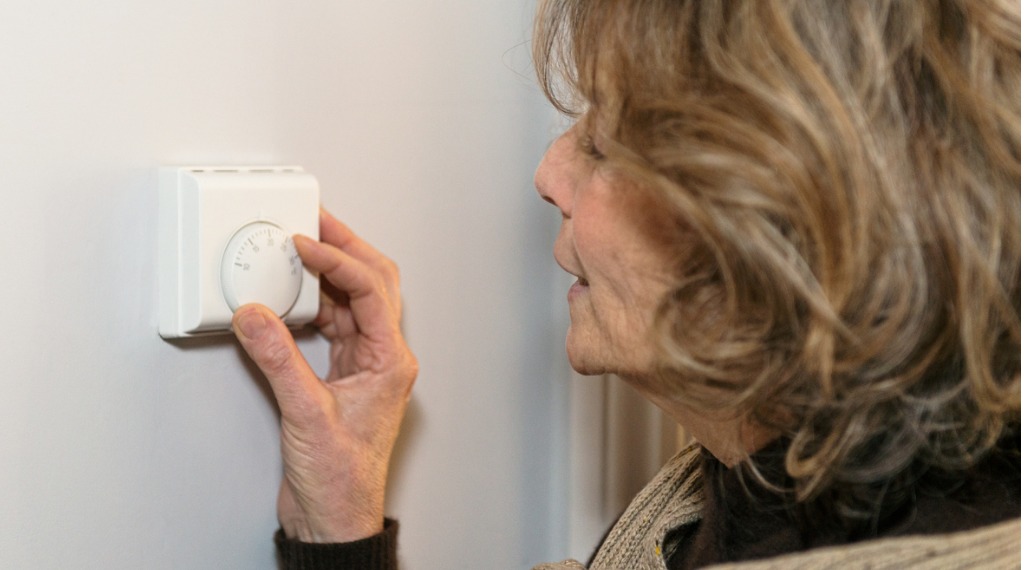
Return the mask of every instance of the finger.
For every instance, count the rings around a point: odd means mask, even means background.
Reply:
[[[322,295],[327,297],[331,301],[336,304],[347,306],[348,302],[348,298],[346,294],[341,291],[335,286],[328,281],[325,277],[321,276],[320,281],[320,288]]]
[[[332,340],[349,336],[358,332],[350,309],[347,302],[343,304],[338,304],[325,295],[322,295],[320,309],[313,322],[314,326],[318,327],[323,335]]]
[[[398,330],[398,311],[380,275],[364,263],[336,247],[301,236],[295,236],[295,245],[305,264],[311,269],[318,272],[348,297],[348,304],[356,329],[369,336],[379,338],[390,337]]]
[[[381,253],[367,242],[358,237],[352,230],[325,210],[321,208],[320,215],[320,240],[335,246],[377,270],[385,277],[385,283],[393,297],[398,297],[398,275],[397,266],[386,256]]]
[[[233,329],[243,348],[268,379],[283,415],[289,416],[293,413],[300,413],[316,405],[319,396],[325,389],[298,349],[290,332],[281,320],[271,311],[262,305],[250,304],[239,308],[232,318]]]
[[[320,209],[320,240],[335,246],[356,258],[373,266],[377,265],[376,260],[386,259],[384,255],[358,236],[346,225],[335,218],[325,210]]]

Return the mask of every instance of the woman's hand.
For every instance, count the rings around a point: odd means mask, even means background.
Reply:
[[[233,325],[242,346],[267,377],[281,411],[281,444],[285,471],[278,502],[278,518],[287,537],[307,542],[347,542],[371,536],[382,530],[385,487],[389,459],[418,369],[400,331],[401,306],[397,266],[328,214],[321,210],[320,227],[322,243],[297,235],[294,243],[306,266],[321,273],[322,290],[321,309],[315,323],[331,342],[329,375],[321,381],[299,352],[288,329],[271,311],[260,305],[245,305],[234,314]]]

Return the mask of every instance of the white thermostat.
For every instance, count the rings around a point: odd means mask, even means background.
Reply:
[[[232,314],[238,307],[250,303],[265,304],[290,326],[297,327],[313,321],[319,309],[319,276],[304,267],[291,238],[296,233],[319,239],[319,187],[315,178],[298,167],[161,167],[159,174],[159,335],[169,339],[230,332]]]

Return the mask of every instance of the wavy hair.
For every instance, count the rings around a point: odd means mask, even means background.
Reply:
[[[791,437],[785,463],[797,502],[825,497],[851,521],[877,510],[878,487],[908,484],[924,469],[965,470],[975,464],[1020,417],[1020,4],[993,0],[823,1],[547,0],[539,8],[534,37],[534,59],[541,85],[556,108],[580,119],[614,171],[653,191],[676,216],[680,229],[679,284],[663,302],[652,334],[665,368],[663,389],[675,400],[752,418]]]

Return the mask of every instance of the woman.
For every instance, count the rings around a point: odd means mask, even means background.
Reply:
[[[550,0],[540,7],[534,44],[540,80],[553,104],[578,120],[548,151],[535,178],[540,195],[562,211],[563,224],[554,248],[557,262],[578,279],[569,292],[570,327],[565,345],[573,367],[585,374],[616,373],[677,420],[698,442],[672,460],[630,506],[597,551],[593,568],[689,568],[727,562],[828,567],[852,563],[1019,566],[1020,466],[1020,7],[988,1],[876,2]],[[281,406],[285,478],[280,494],[278,544],[287,566],[387,567],[394,564],[395,523],[383,518],[384,481],[390,452],[417,368],[400,334],[397,272],[394,265],[325,213],[321,243],[295,238],[302,259],[331,283],[318,324],[334,346],[327,384],[313,376],[281,323],[260,306],[243,307],[234,318],[241,343],[269,378]],[[544,568],[579,568],[570,561]]]

